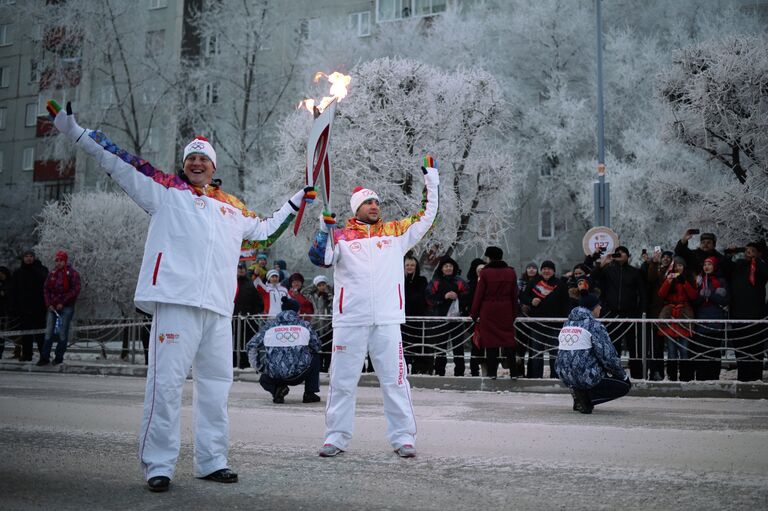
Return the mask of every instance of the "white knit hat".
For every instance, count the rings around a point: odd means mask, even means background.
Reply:
[[[328,281],[327,277],[326,277],[322,275],[317,275],[319,276],[315,276],[313,280],[313,285],[317,286],[318,284],[322,282],[327,283]]]
[[[185,147],[183,155],[183,161],[185,161],[190,154],[201,154],[207,156],[212,162],[215,169],[216,167],[216,152],[206,137],[199,136],[194,139]]]
[[[353,191],[353,193],[350,200],[350,204],[353,214],[356,214],[359,207],[367,200],[371,199],[380,200],[378,195],[372,190],[361,187],[356,187]]]
[[[269,270],[266,274],[266,278],[268,282],[270,278],[272,277],[270,276],[275,276],[279,277],[280,275],[280,274],[277,270],[271,269],[273,270]]]

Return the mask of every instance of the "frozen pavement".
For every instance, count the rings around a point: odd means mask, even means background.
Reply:
[[[624,510],[703,509],[765,509],[768,505],[768,400],[630,397],[598,407],[589,417],[571,411],[568,394],[467,392],[414,389],[413,394],[419,430],[417,459],[397,459],[384,438],[385,427],[378,388],[360,387],[355,439],[347,452],[334,459],[320,459],[315,453],[323,441],[324,403],[302,405],[300,388],[293,388],[284,405],[274,405],[256,383],[235,382],[230,401],[231,439],[230,462],[241,478],[237,485],[220,485],[191,477],[191,383],[185,393],[181,455],[170,493],[153,495],[145,489],[136,461],[136,439],[143,399],[143,379],[68,374],[0,372],[0,496],[3,509],[160,509],[311,509],[437,509],[620,509]]]

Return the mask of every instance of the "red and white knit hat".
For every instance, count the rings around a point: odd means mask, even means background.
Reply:
[[[350,205],[353,213],[356,214],[359,207],[367,200],[371,199],[380,200],[378,195],[372,190],[361,187],[356,187],[353,191],[350,201]]]
[[[208,157],[212,162],[215,169],[216,167],[216,153],[212,146],[206,137],[200,136],[194,138],[185,148],[183,155],[183,161],[185,161],[190,154],[202,154]]]

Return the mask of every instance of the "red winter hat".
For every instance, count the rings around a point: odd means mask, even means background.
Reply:
[[[710,256],[706,258],[705,258],[704,262],[710,262],[713,266],[713,271],[717,271],[718,265],[718,258],[714,256]]]
[[[62,260],[65,262],[69,261],[68,260],[68,256],[67,252],[63,251],[57,251],[55,255],[55,260]]]

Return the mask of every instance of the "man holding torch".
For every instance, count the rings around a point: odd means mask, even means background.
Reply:
[[[227,400],[233,377],[231,320],[237,283],[236,273],[243,239],[251,240],[250,245],[269,246],[287,228],[303,201],[311,201],[316,194],[310,186],[298,192],[269,218],[260,219],[237,198],[222,191],[213,176],[216,171],[216,152],[206,139],[198,137],[185,146],[182,173],[165,175],[146,161],[119,148],[102,133],[77,126],[69,102],[65,112],[53,101],[49,101],[48,109],[58,130],[93,157],[99,164],[151,218],[135,298],[138,309],[153,315],[144,408],[139,444],[139,459],[150,491],[166,491],[173,476],[180,446],[180,416],[182,391],[190,366],[194,375],[195,473],[197,477],[222,483],[237,483],[238,475],[229,469],[227,458],[229,435]]]
[[[326,440],[318,455],[324,457],[333,457],[344,451],[352,438],[356,390],[366,354],[370,355],[383,395],[388,439],[398,456],[410,458],[416,456],[415,441],[416,429],[402,344],[400,324],[405,323],[402,262],[404,254],[420,241],[431,227],[437,215],[439,177],[436,162],[428,155],[422,168],[426,185],[422,208],[418,213],[400,220],[385,222],[380,218],[379,196],[373,190],[357,187],[349,200],[353,216],[343,228],[334,229],[335,219],[330,213],[324,211],[309,256],[314,265],[334,268],[333,338],[329,393],[326,410]]]

